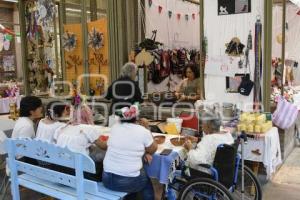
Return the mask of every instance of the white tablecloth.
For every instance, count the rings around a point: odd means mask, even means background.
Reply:
[[[19,109],[20,103],[22,96],[18,96],[20,97],[15,97],[11,98],[7,97],[8,98],[0,98],[0,114],[4,114],[9,113],[9,104],[15,102],[17,103],[17,106]]]
[[[258,162],[262,162],[264,165],[266,169],[267,175],[267,179],[270,179],[272,175],[276,170],[278,166],[282,163],[280,143],[278,129],[275,127],[269,130],[269,131],[262,135],[260,135],[256,138],[255,139],[251,138],[248,138],[248,140],[247,144],[245,144],[244,152],[244,156],[245,160]]]

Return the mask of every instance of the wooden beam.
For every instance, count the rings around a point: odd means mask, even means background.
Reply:
[[[273,10],[272,12],[273,6],[273,2],[269,0],[264,0],[264,48],[263,55],[264,55],[263,62],[263,104],[265,113],[270,111],[270,106],[271,86],[271,75],[272,55],[272,20]]]
[[[282,0],[282,6],[283,4],[282,9],[283,9],[282,12],[282,56],[281,54],[282,69],[281,67],[282,71],[281,72],[282,80],[284,80],[284,76],[283,78],[284,73],[285,57],[285,49],[286,33],[286,1],[284,0]],[[282,81],[281,94],[282,96],[284,93],[284,87],[285,83],[283,82]]]

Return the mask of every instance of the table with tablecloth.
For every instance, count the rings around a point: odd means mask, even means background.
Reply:
[[[15,103],[17,104],[17,108],[21,107],[20,106],[20,103],[22,96],[17,96],[19,97],[12,97],[0,98],[0,114],[6,114],[10,112],[10,109],[9,104],[11,103]]]
[[[254,135],[250,134],[249,135],[254,137],[255,138],[249,137],[248,138],[248,142],[245,144],[244,149],[244,156],[245,160],[256,162],[260,162],[264,164],[265,169],[266,167],[267,179],[271,178],[273,173],[276,172],[277,167],[281,164],[282,164],[281,152],[279,134],[278,132],[278,128],[274,127],[267,132],[263,134],[258,134]]]
[[[164,135],[166,138],[164,143],[159,145],[158,144],[158,149],[156,153],[153,156],[153,157],[152,161],[150,165],[145,165],[145,169],[147,174],[151,178],[157,179],[161,184],[168,184],[170,180],[171,178],[172,180],[172,174],[176,169],[176,164],[178,164],[180,159],[184,159],[186,156],[186,154],[183,147],[181,146],[177,147],[171,144],[170,139],[178,136],[171,135],[157,134],[153,133],[154,136],[159,135]],[[160,153],[165,149],[172,149],[173,151],[168,155],[160,155]]]

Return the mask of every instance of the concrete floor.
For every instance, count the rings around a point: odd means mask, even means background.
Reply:
[[[264,198],[262,199],[267,200],[300,200],[300,147],[297,147],[291,154],[276,174],[272,181],[267,184],[263,187]]]

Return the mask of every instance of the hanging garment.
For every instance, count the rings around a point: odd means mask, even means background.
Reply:
[[[255,64],[254,83],[254,110],[257,111],[261,109],[260,105],[261,101],[261,86],[260,81],[261,83],[262,64],[262,24],[260,19],[257,19],[256,23],[255,24]]]

